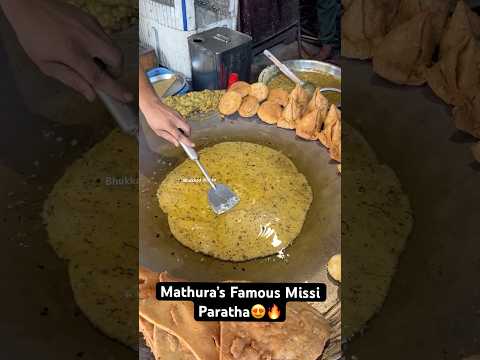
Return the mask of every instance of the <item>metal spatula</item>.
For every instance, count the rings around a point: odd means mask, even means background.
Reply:
[[[202,164],[199,159],[197,152],[192,148],[180,142],[181,146],[189,158],[195,162],[212,188],[208,191],[208,200],[210,205],[214,212],[218,215],[222,214],[232,209],[239,201],[238,196],[226,186],[222,184],[215,184]]]
[[[281,72],[291,80],[295,83],[299,85],[311,96],[312,96],[315,90],[315,86],[313,83],[304,81],[297,77],[297,75],[289,68],[279,60],[268,50],[264,50],[263,54],[276,65]]]

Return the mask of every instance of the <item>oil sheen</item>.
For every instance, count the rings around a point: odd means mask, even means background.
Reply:
[[[193,161],[186,160],[167,175],[159,187],[157,195],[161,209],[168,215],[168,222],[172,233],[179,242],[191,249],[226,261],[244,261],[278,253],[290,245],[300,232],[313,198],[312,190],[305,177],[296,168],[292,161],[282,153],[265,146],[244,142],[225,142],[204,149],[199,152],[201,160],[216,182],[224,184],[231,188],[240,198],[239,204],[227,213],[218,216],[214,214],[208,203],[207,196],[209,185],[202,178],[201,172]]]

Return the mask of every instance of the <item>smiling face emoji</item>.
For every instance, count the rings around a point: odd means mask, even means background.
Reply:
[[[256,304],[251,308],[251,312],[252,316],[256,319],[260,319],[264,317],[266,312],[266,311],[264,306],[260,304]]]

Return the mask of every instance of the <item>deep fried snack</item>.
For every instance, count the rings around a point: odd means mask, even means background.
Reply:
[[[278,103],[268,100],[261,104],[257,112],[259,118],[264,122],[270,124],[276,124],[279,120],[282,114],[282,108]]]
[[[257,98],[253,96],[249,95],[244,98],[241,105],[239,109],[239,115],[246,118],[253,117],[257,112],[260,105]]]
[[[474,37],[466,38],[455,47],[451,48],[446,54],[444,54],[440,61],[426,71],[426,77],[429,85],[436,95],[448,104],[460,106],[480,92],[480,85],[479,81],[480,77],[480,47]]]
[[[467,4],[463,0],[459,0],[452,16],[448,22],[440,43],[440,59],[453,48],[457,47],[461,43],[467,38],[471,38],[472,36],[478,39],[480,36],[480,16],[473,12]]]
[[[328,272],[332,278],[339,282],[341,282],[341,254],[336,254],[331,257],[328,262],[327,267]]]
[[[362,59],[368,59],[372,57],[375,48],[388,32],[398,7],[398,1],[384,0],[349,0],[342,18],[342,55],[349,58]]]
[[[432,21],[432,14],[427,11],[416,16],[411,20],[399,26],[391,31],[374,50],[373,61],[374,72],[386,79],[398,84],[419,85],[425,84],[426,79],[425,74],[427,67],[431,66],[435,46],[435,42]]]
[[[318,134],[318,138],[321,143],[328,149],[332,146],[333,130],[334,126],[337,122],[341,121],[341,113],[334,104],[332,104],[326,117],[323,130]]]
[[[335,124],[332,131],[332,140],[330,150],[329,152],[332,159],[338,162],[341,162],[341,122],[340,120],[335,123]]]
[[[480,138],[480,93],[472,99],[468,99],[464,104],[457,106],[453,109],[453,113],[456,127],[460,130],[464,131],[476,137],[476,138]]]
[[[391,28],[395,28],[413,18],[418,14],[422,12],[428,11],[433,14],[432,21],[434,39],[436,45],[440,42],[449,13],[451,1],[449,0],[402,0],[400,3],[397,14],[394,19]]]
[[[232,84],[228,90],[229,91],[234,91],[240,94],[242,98],[248,96],[250,92],[251,85],[246,82],[242,81],[238,81],[233,84]]]
[[[282,112],[282,115],[277,123],[277,127],[288,129],[294,129],[296,125],[296,121],[301,117],[302,113],[302,106],[291,96],[289,102]]]
[[[316,109],[320,110],[320,111],[322,118],[326,118],[325,117],[328,111],[329,106],[329,102],[327,98],[321,93],[319,88],[317,88],[307,106],[306,111],[308,113]]]
[[[242,97],[238,92],[234,91],[227,91],[222,97],[219,104],[219,112],[224,115],[231,115],[238,111],[241,105],[242,101]]]
[[[307,92],[303,89],[303,87],[297,84],[290,94],[289,99],[289,101],[294,101],[298,103],[302,108],[302,109],[307,106],[308,102],[310,101],[310,97]]]
[[[471,147],[472,153],[476,161],[480,163],[480,142],[477,142]]]
[[[268,101],[274,102],[284,107],[288,104],[289,98],[289,94],[286,90],[279,88],[275,88],[277,89],[271,89],[268,97]]]
[[[269,90],[267,85],[263,83],[259,82],[255,83],[250,86],[250,95],[255,97],[260,102],[266,100],[269,94]]]
[[[332,331],[328,323],[319,312],[309,304],[297,302],[290,302],[287,306],[287,317],[285,322],[275,323],[221,322],[220,360],[283,359],[294,359],[311,360],[318,359],[322,354]]]
[[[306,140],[316,140],[322,125],[325,118],[320,111],[320,109],[315,109],[310,112],[303,115],[296,123],[296,135]]]

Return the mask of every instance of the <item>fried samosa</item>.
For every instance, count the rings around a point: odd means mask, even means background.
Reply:
[[[468,99],[472,99],[480,90],[480,44],[472,37],[463,39],[457,46],[452,48],[442,57],[440,61],[426,71],[426,77],[429,85],[436,95],[440,97],[445,102],[452,105],[461,105]]]
[[[341,113],[336,106],[332,104],[329,109],[328,113],[324,121],[323,130],[319,132],[317,136],[319,141],[328,149],[332,146],[333,134],[333,128],[337,122],[341,121]]]
[[[280,118],[277,123],[277,127],[288,129],[295,129],[296,121],[301,117],[302,113],[302,107],[291,95],[289,102],[285,108],[283,109],[282,114]]]
[[[362,59],[368,59],[372,57],[374,49],[378,45],[388,32],[398,7],[398,1],[392,0],[350,0],[341,20],[342,32],[342,55],[349,58]]]
[[[268,98],[268,101],[271,101],[276,103],[284,107],[288,104],[289,98],[289,94],[286,90],[279,88],[274,89],[270,90]]]
[[[467,4],[462,0],[458,1],[458,2],[454,12],[447,25],[440,43],[440,51],[439,55],[441,60],[450,50],[455,48],[466,39],[473,37],[478,39],[480,36],[480,16],[473,12]]]
[[[303,87],[297,84],[290,94],[289,97],[289,101],[293,101],[300,105],[302,109],[307,106],[310,100],[310,97]]]
[[[329,152],[332,159],[338,162],[341,162],[341,121],[337,121],[334,126],[332,132],[332,140],[330,150]]]
[[[472,153],[476,161],[480,163],[480,142],[478,142],[474,144],[471,149],[472,151]]]
[[[322,125],[325,118],[321,113],[320,109],[315,109],[305,114],[296,122],[296,134],[297,136],[306,140],[316,140]]]
[[[317,88],[314,93],[306,108],[305,113],[309,113],[317,109],[320,111],[322,117],[325,118],[326,115],[328,111],[329,103],[328,99],[321,93],[319,88]]]
[[[451,2],[450,0],[401,0],[398,10],[391,27],[393,29],[406,22],[414,18],[417,14],[428,11],[433,14],[432,21],[433,33],[435,44],[439,43],[442,36],[449,13]]]
[[[480,92],[473,99],[465,101],[465,103],[461,105],[457,106],[453,109],[453,113],[456,127],[458,129],[468,133],[476,137],[476,138],[480,138]]]
[[[374,51],[373,62],[374,71],[379,75],[388,80],[398,84],[417,85],[423,85],[426,81],[425,71],[431,64],[435,47],[435,43],[432,22],[432,14],[429,12],[425,12],[416,16],[411,20],[404,23],[391,31],[382,41]]]

